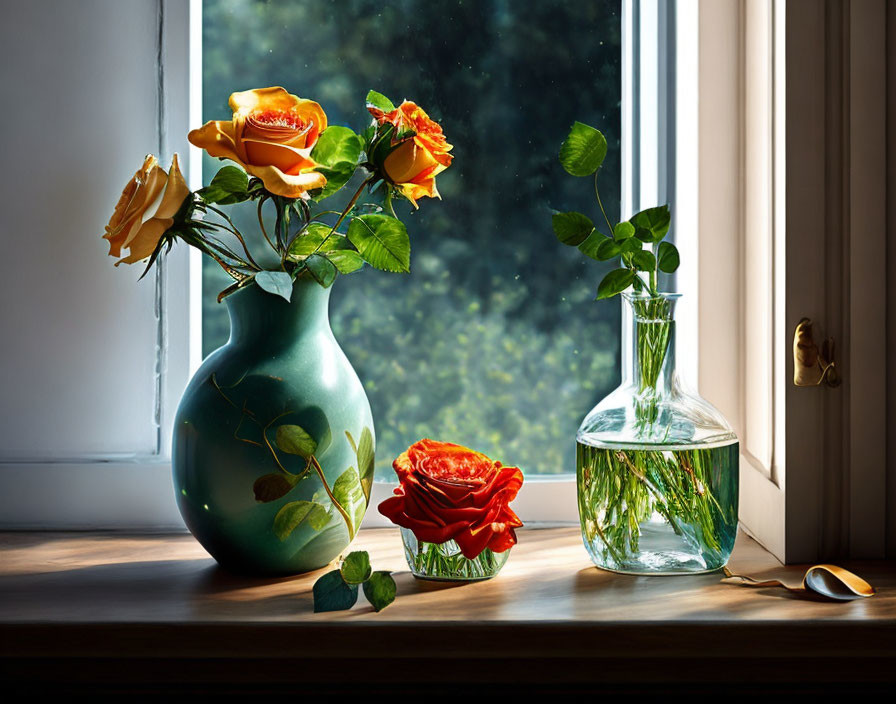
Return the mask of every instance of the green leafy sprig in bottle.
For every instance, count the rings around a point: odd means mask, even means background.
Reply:
[[[564,169],[573,176],[582,178],[593,177],[595,198],[603,221],[606,225],[606,233],[586,215],[575,211],[553,213],[552,223],[555,234],[562,244],[576,247],[585,255],[598,261],[618,260],[619,265],[604,276],[598,286],[596,299],[606,299],[631,290],[630,299],[638,322],[636,326],[638,363],[641,399],[637,409],[639,424],[647,427],[657,419],[656,386],[667,352],[672,321],[669,300],[660,293],[657,283],[659,272],[672,274],[679,266],[679,253],[674,244],[665,240],[670,228],[671,216],[668,204],[642,210],[626,220],[612,225],[601,200],[598,185],[598,177],[607,152],[607,140],[598,129],[576,121],[561,147],[558,159]]]

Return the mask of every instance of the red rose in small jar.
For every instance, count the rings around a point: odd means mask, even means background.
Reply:
[[[523,524],[508,505],[516,496],[523,483],[523,476],[520,468],[504,466],[481,453],[456,444],[425,439],[412,445],[393,462],[400,484],[395,494],[381,503],[377,509],[395,524],[412,531],[419,541],[436,544],[454,540],[465,558],[474,559],[487,549],[497,553],[504,552],[517,543],[515,530]]]

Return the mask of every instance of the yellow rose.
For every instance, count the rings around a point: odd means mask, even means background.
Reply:
[[[394,125],[396,135],[406,130],[413,130],[417,135],[400,143],[383,161],[382,168],[386,177],[417,207],[417,199],[424,196],[440,198],[436,186],[435,177],[450,166],[453,157],[448,153],[453,147],[448,144],[439,124],[431,119],[424,110],[411,101],[404,101],[399,107],[388,113],[373,107],[368,108],[379,124],[388,123]]]
[[[180,208],[190,191],[179,168],[177,155],[175,153],[168,173],[160,167],[156,158],[152,155],[147,156],[143,165],[125,187],[102,237],[110,242],[110,256],[120,257],[122,248],[128,249],[130,254],[116,262],[116,266],[123,262],[131,264],[150,257],[162,236],[172,225],[174,216]]]
[[[189,141],[215,157],[223,157],[238,163],[249,173],[261,179],[268,191],[277,195],[293,198],[302,197],[307,191],[325,187],[327,179],[324,175],[314,170],[319,165],[309,156],[319,136],[327,127],[327,118],[319,103],[298,98],[279,86],[233,93],[228,100],[233,113],[232,121],[211,121],[188,134]]]

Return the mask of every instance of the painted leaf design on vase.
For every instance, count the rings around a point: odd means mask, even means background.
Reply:
[[[332,493],[336,500],[344,509],[351,519],[351,528],[350,533],[352,537],[357,533],[367,508],[367,499],[362,489],[360,478],[357,471],[354,467],[349,467],[336,481],[333,486]]]
[[[325,507],[320,504],[309,501],[296,501],[289,503],[282,507],[275,517],[273,529],[275,533],[282,542],[287,539],[299,526],[305,522],[314,530],[322,530],[329,521],[329,516]]]
[[[346,431],[346,435],[351,446],[357,457],[358,472],[362,489],[366,500],[369,502],[375,467],[375,455],[373,437],[371,430],[365,426],[362,432],[359,442],[357,444],[350,432]]]

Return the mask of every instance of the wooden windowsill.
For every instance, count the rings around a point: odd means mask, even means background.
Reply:
[[[397,529],[362,530],[352,548],[369,550],[374,568],[394,570],[399,594],[396,602],[377,615],[362,597],[351,611],[314,615],[310,588],[320,573],[273,579],[236,576],[222,571],[190,536],[83,533],[0,533],[0,665],[4,679],[23,679],[133,682],[153,674],[154,682],[213,681],[265,682],[312,681],[425,683],[435,678],[486,682],[574,684],[588,682],[748,680],[757,674],[771,681],[890,681],[896,676],[896,568],[886,563],[848,564],[879,589],[873,598],[846,603],[801,599],[783,590],[747,588],[720,583],[720,574],[674,577],[630,577],[592,568],[575,527],[524,531],[499,577],[486,582],[452,585],[417,581],[407,572]],[[730,565],[735,572],[799,583],[805,568],[784,567],[749,538],[741,534]]]

